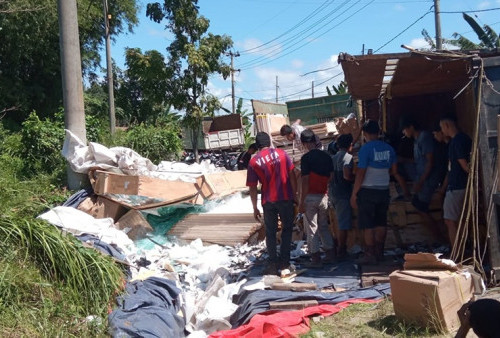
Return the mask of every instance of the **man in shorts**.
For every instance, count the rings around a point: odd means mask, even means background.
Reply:
[[[335,258],[334,244],[332,234],[329,227],[328,214],[328,184],[333,174],[333,164],[329,155],[325,152],[316,148],[315,141],[316,136],[313,131],[309,129],[305,129],[301,134],[301,141],[307,152],[301,157],[301,202],[298,211],[304,213],[304,227],[306,231],[308,248],[311,258],[311,263],[310,267],[321,267],[321,257],[320,246],[322,246],[325,253],[324,263],[332,263]]]
[[[350,199],[352,192],[354,178],[353,169],[353,157],[349,152],[352,146],[353,138],[351,134],[345,134],[339,136],[336,142],[339,149],[337,153],[332,157],[334,172],[333,178],[330,183],[330,190],[332,202],[335,209],[335,214],[337,221],[339,231],[337,240],[338,246],[338,259],[344,258],[347,254],[346,248],[348,231],[352,229],[352,209],[350,203]]]
[[[442,191],[446,191],[443,206],[443,217],[446,225],[451,247],[455,243],[458,227],[463,207],[465,196],[469,170],[469,165],[472,142],[469,136],[459,130],[456,121],[453,117],[446,116],[440,119],[440,126],[442,131],[445,136],[450,137],[448,148],[449,168],[447,176],[443,184]]]
[[[392,175],[403,188],[405,196],[409,195],[406,184],[397,171],[397,166],[395,150],[388,144],[382,141],[378,140],[380,129],[377,121],[373,120],[367,120],[364,124],[362,130],[366,142],[360,149],[358,154],[359,162],[356,170],[355,181],[350,201],[353,208],[358,209],[358,227],[363,230],[363,235],[365,242],[365,256],[356,262],[359,264],[376,264],[378,260],[383,260],[385,243],[387,228],[387,214],[390,200],[389,187],[390,176]]]
[[[284,268],[289,266],[291,244],[294,216],[294,204],[296,193],[296,181],[293,172],[294,166],[290,158],[283,150],[270,147],[271,141],[270,136],[264,132],[259,132],[256,136],[256,145],[259,150],[250,160],[247,172],[247,180],[246,184],[249,188],[251,200],[253,207],[254,218],[261,223],[261,214],[257,206],[257,186],[260,181],[261,185],[261,194],[262,206],[264,213],[264,222],[266,234],[266,244],[269,260],[263,274],[277,274],[279,268]],[[277,256],[277,239],[276,239],[279,215],[282,225],[280,252],[280,257]]]
[[[436,190],[440,183],[440,177],[439,168],[436,164],[436,159],[435,154],[438,149],[434,140],[433,135],[429,132],[421,129],[418,123],[410,119],[403,119],[401,125],[404,136],[414,141],[413,154],[416,171],[414,180],[412,204],[422,218],[424,224],[436,240],[442,240],[442,236],[435,221],[429,212],[429,205]]]

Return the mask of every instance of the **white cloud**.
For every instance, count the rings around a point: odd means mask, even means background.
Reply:
[[[335,54],[319,64],[309,65],[308,67],[312,73],[302,76],[305,72],[298,69],[279,70],[272,68],[261,67],[255,70],[255,74],[260,84],[261,91],[258,95],[265,100],[274,100],[276,96],[276,76],[278,76],[278,87],[279,85],[278,96],[280,102],[287,101],[310,98],[312,95],[312,88],[314,80],[314,90],[315,96],[322,96],[326,95],[326,86],[336,85],[344,79],[342,68],[337,62],[337,55]]]
[[[278,43],[273,42],[264,46],[262,41],[254,38],[249,38],[251,39],[247,39],[241,43],[237,43],[238,46],[242,47],[243,50],[248,51],[249,54],[263,56],[271,58],[271,57],[281,53],[282,49],[282,45]]]
[[[483,2],[479,3],[477,8],[480,9],[485,9],[489,7],[491,5],[489,1],[481,1]]]
[[[156,37],[170,38],[171,36],[171,34],[167,31],[162,31],[154,29],[150,29],[148,32],[148,35]]]
[[[410,41],[410,43],[408,43],[408,46],[418,49],[429,49],[430,47],[430,46],[426,40],[422,37],[423,38],[415,38]]]
[[[404,6],[400,4],[396,4],[394,7],[394,10],[400,12],[404,11],[406,10],[406,6],[405,8]]]
[[[291,61],[291,64],[293,68],[298,69],[303,67],[304,63],[303,61],[298,59],[295,59]]]

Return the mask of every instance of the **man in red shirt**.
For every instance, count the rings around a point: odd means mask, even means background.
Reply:
[[[261,200],[264,213],[264,221],[266,232],[266,245],[269,257],[269,261],[263,274],[277,274],[279,268],[283,268],[289,266],[291,240],[293,227],[294,213],[293,206],[296,194],[296,180],[293,172],[294,166],[288,155],[281,149],[270,148],[271,141],[269,135],[263,131],[256,134],[256,142],[259,152],[250,160],[247,172],[247,186],[249,186],[250,194],[254,212],[254,216],[257,221],[261,222],[261,214],[257,205],[257,184],[261,182]],[[279,261],[276,248],[277,243],[276,238],[278,220],[279,215],[282,225],[280,252]]]

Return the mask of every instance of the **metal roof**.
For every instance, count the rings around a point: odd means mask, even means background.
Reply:
[[[444,92],[459,92],[470,80],[472,75],[472,60],[474,56],[465,55],[425,52],[412,52],[408,53],[401,53],[353,56],[343,53],[339,54],[339,62],[343,69],[349,92],[356,99],[375,99],[384,94],[388,97],[400,97],[421,95]]]

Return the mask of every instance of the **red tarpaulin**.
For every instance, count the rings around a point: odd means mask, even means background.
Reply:
[[[325,304],[306,308],[302,310],[290,311],[268,311],[256,315],[246,324],[232,330],[219,331],[211,334],[209,337],[214,338],[237,338],[241,337],[250,338],[270,338],[281,337],[285,338],[292,337],[296,337],[302,334],[306,333],[310,330],[309,319],[310,316],[322,315],[324,317],[332,315],[338,312],[352,304],[359,303],[374,303],[381,300],[352,299],[332,305],[330,304]]]

